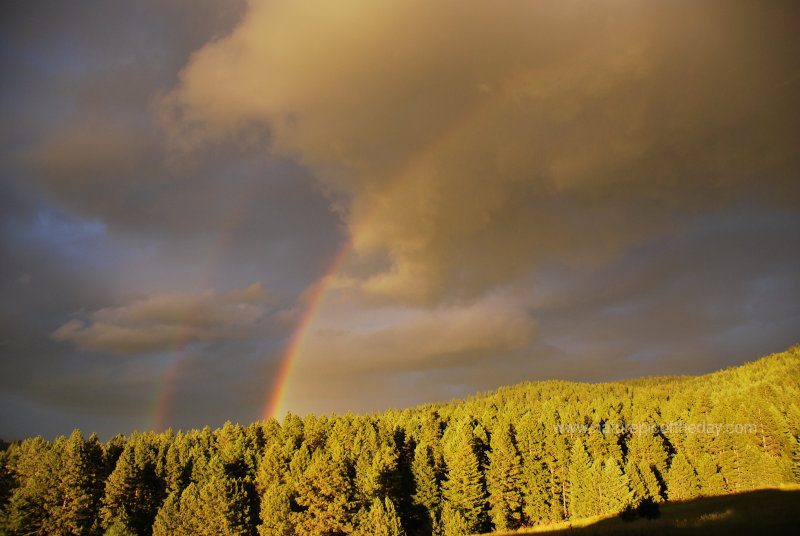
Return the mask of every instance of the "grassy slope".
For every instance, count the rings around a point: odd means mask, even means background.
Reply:
[[[678,534],[685,535],[713,535],[762,534],[766,536],[774,536],[784,534],[800,534],[800,484],[776,489],[764,489],[736,494],[702,498],[679,503],[662,503],[656,519],[637,518],[633,520],[626,520],[616,516],[591,518],[549,526],[536,527],[515,532],[493,533],[492,536],[505,536],[531,534],[560,536],[569,535],[589,536],[594,535],[600,536],[616,534],[629,535],[640,534],[650,536]]]

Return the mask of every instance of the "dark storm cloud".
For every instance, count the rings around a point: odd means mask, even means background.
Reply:
[[[181,361],[170,425],[193,425],[256,418],[290,334],[320,287],[325,290],[300,346],[286,408],[298,411],[365,410],[459,396],[521,380],[551,377],[591,380],[657,373],[703,372],[797,343],[799,275],[800,65],[796,3],[605,1],[595,2],[308,2],[154,1],[140,2],[14,2],[1,20],[0,151],[2,233],[0,273],[3,401],[3,435],[33,431],[30,420],[41,419],[41,430],[66,432],[76,423],[94,423],[106,433],[144,425],[166,371]],[[193,306],[201,313],[186,337],[185,355],[170,351],[183,317]],[[249,301],[245,288],[260,281],[274,302]],[[349,241],[351,248],[326,279],[321,277]]]
[[[271,366],[288,326],[270,327],[258,332],[254,317],[242,318],[248,303],[224,300],[255,281],[276,282],[273,307],[284,307],[315,278],[342,238],[324,197],[313,185],[310,176],[298,164],[230,143],[188,159],[170,154],[152,119],[151,102],[175,83],[178,71],[195,49],[229,31],[243,11],[244,2],[17,2],[5,7],[2,22],[2,81],[0,139],[2,234],[0,272],[3,391],[16,411],[3,412],[1,435],[9,437],[37,429],[30,420],[42,419],[41,433],[67,432],[99,404],[118,421],[97,419],[105,434],[143,426],[143,419],[174,355],[151,353],[168,347],[181,329],[175,322],[154,327],[154,323],[96,320],[101,311],[127,312],[160,296],[201,296],[192,303],[205,311],[211,302],[224,321],[212,327],[194,326],[184,342],[209,357],[195,361],[207,381],[228,390],[238,377],[252,377],[260,392],[240,386],[236,393],[249,392],[248,404],[258,408],[271,380]],[[135,339],[149,355],[118,356],[112,353]],[[229,354],[236,351],[260,358],[258,364],[236,366]],[[247,404],[229,399],[214,414],[243,410]],[[236,339],[255,336],[253,349],[234,345]],[[215,294],[213,300],[202,299],[206,288]],[[146,329],[161,329],[162,338],[154,337]],[[202,389],[186,395],[191,399],[202,397]],[[226,366],[214,361],[224,355]]]

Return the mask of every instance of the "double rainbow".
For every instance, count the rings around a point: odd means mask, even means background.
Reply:
[[[279,361],[279,367],[263,408],[262,419],[280,418],[285,410],[286,396],[296,363],[311,332],[315,317],[331,285],[358,238],[369,226],[397,189],[405,182],[431,163],[436,156],[462,133],[469,130],[488,111],[504,101],[501,91],[484,99],[468,113],[453,121],[446,132],[416,154],[388,185],[376,204],[357,222],[350,222],[350,237],[334,255],[322,277],[314,283],[313,290],[307,299],[302,313],[287,343]],[[187,359],[184,348],[190,337],[195,310],[187,314],[184,332],[176,344],[177,357],[167,372],[161,384],[152,419],[153,429],[158,430],[163,429],[171,404],[174,387]],[[244,211],[240,210],[222,232],[212,257],[210,275],[215,270]]]

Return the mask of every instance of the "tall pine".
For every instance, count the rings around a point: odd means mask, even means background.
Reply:
[[[520,455],[514,442],[510,423],[505,421],[500,424],[492,435],[490,444],[489,465],[486,476],[492,522],[498,531],[518,528],[522,523],[522,509],[523,505],[521,463]]]
[[[470,425],[466,423],[458,426],[452,439],[452,443],[445,452],[445,462],[447,467],[446,480],[443,484],[443,496],[447,505],[453,512],[454,519],[459,515],[464,518],[468,532],[478,532],[483,528],[486,514],[485,510],[486,496],[484,479],[480,469],[478,457],[474,449],[474,440]]]

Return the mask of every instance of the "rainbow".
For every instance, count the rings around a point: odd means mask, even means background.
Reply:
[[[301,316],[283,352],[277,374],[262,413],[262,420],[277,419],[282,417],[287,391],[297,359],[310,332],[315,316],[323,302],[329,286],[363,230],[367,228],[396,190],[445,147],[473,125],[491,109],[503,102],[506,91],[501,91],[472,109],[469,113],[454,121],[444,134],[415,155],[397,176],[391,180],[376,204],[355,224],[351,225],[350,237],[335,255],[323,275],[315,284]]]
[[[378,200],[359,221],[350,225],[350,237],[340,248],[329,263],[321,278],[315,282],[306,298],[303,311],[287,343],[279,361],[279,367],[263,409],[262,419],[278,418],[284,410],[286,395],[295,365],[329,287],[360,235],[369,225],[399,187],[416,173],[446,146],[457,139],[458,135],[468,130],[488,111],[504,101],[503,97],[507,92],[502,90],[484,98],[467,113],[454,120],[444,133],[417,153],[389,183]],[[171,362],[158,386],[158,394],[150,412],[150,430],[164,431],[169,415],[176,386],[181,373],[192,359],[186,347],[192,338],[193,326],[199,311],[202,293],[197,299],[187,312],[181,329],[175,341]],[[254,182],[243,190],[242,199],[226,222],[213,249],[205,276],[200,287],[201,292],[209,288],[223,255],[228,248],[234,232],[241,223],[253,199],[252,191]]]
[[[351,248],[351,240],[348,240],[342,248],[337,252],[321,280],[316,285],[290,338],[280,362],[280,367],[276,376],[275,386],[270,392],[263,414],[262,419],[276,418],[283,410],[282,405],[284,401],[286,391],[295,361],[295,357],[299,354],[305,335],[308,331],[314,316],[322,302],[331,280],[336,274]]]
[[[163,432],[166,428],[177,382],[183,370],[191,360],[191,356],[186,347],[192,338],[193,330],[204,294],[211,286],[212,281],[217,272],[221,259],[229,246],[235,231],[241,224],[252,203],[253,197],[254,181],[243,188],[240,201],[234,206],[221,231],[213,247],[204,276],[200,283],[196,297],[187,309],[173,347],[170,363],[160,381],[157,388],[157,394],[149,412],[150,429],[156,432]]]

